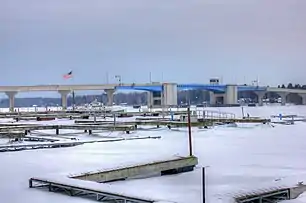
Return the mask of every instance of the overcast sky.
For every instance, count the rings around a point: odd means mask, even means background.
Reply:
[[[246,83],[254,80],[258,76],[261,84],[275,85],[289,82],[306,84],[306,0],[141,0],[0,0],[0,85],[24,85],[77,83],[81,84],[96,83],[105,83],[107,72],[109,82],[116,82],[114,75],[121,75],[123,82],[148,82],[150,71],[154,81],[168,81],[182,83],[207,83],[210,77],[223,78],[224,83]],[[62,75],[70,70],[74,70],[74,79],[69,81],[64,81]]]

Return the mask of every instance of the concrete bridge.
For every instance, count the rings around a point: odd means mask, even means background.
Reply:
[[[108,100],[108,105],[113,105],[113,95],[116,90],[139,90],[148,92],[148,106],[177,106],[177,91],[182,90],[187,90],[198,89],[208,91],[210,92],[210,104],[215,104],[220,101],[226,105],[236,105],[238,101],[238,92],[251,91],[257,94],[259,103],[259,105],[262,105],[264,96],[267,92],[276,92],[282,99],[282,104],[286,103],[287,96],[290,94],[298,94],[302,99],[302,103],[306,106],[306,90],[296,89],[287,89],[272,87],[267,87],[251,86],[231,84],[224,85],[222,84],[188,84],[166,83],[149,83],[139,84],[132,83],[128,84],[102,84],[68,85],[46,85],[24,86],[0,86],[0,92],[5,92],[9,99],[10,111],[14,111],[14,100],[15,96],[18,92],[41,91],[57,91],[61,95],[62,101],[62,106],[65,110],[67,107],[67,97],[69,93],[73,91],[90,90],[103,90],[106,92]]]

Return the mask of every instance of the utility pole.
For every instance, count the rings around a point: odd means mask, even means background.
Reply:
[[[187,109],[188,117],[188,130],[189,140],[188,138],[189,142],[189,156],[193,156],[192,147],[192,142],[191,127],[191,118],[190,111],[190,107],[189,105]]]
[[[151,85],[152,82],[152,76],[150,71],[149,76],[149,81]]]

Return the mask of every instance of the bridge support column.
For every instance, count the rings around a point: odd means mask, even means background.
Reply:
[[[162,101],[161,102],[162,106],[167,107],[172,106],[176,106],[178,105],[177,100],[178,91],[177,90],[177,84],[175,83],[164,83],[162,87],[162,91],[161,96]]]
[[[302,105],[306,105],[306,94],[298,94],[301,96],[302,100]]]
[[[14,112],[15,100],[15,95],[18,93],[15,91],[8,91],[10,92],[5,92],[6,94],[9,98],[9,110],[10,112]]]
[[[210,105],[215,105],[216,103],[216,96],[214,92],[209,92],[210,98]]]
[[[234,105],[238,104],[238,92],[237,85],[227,85],[225,94],[224,103],[226,105]]]
[[[153,92],[147,92],[147,104],[148,108],[152,108],[154,103]]]
[[[115,90],[113,89],[106,89],[108,90],[103,90],[106,92],[107,96],[107,106],[112,106],[113,104],[113,97]]]
[[[263,106],[263,101],[265,94],[265,92],[254,92],[257,94],[258,100],[258,104],[259,106]]]
[[[61,90],[57,91],[61,94],[61,105],[64,111],[65,110],[67,109],[67,97],[70,92],[69,90]]]
[[[287,99],[287,97],[288,93],[279,93],[279,94],[281,97],[281,104],[282,106],[286,105]]]

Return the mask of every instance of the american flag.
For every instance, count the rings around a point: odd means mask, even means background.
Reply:
[[[72,75],[72,71],[68,72],[67,74],[63,75],[64,80],[65,79],[69,79],[72,78],[73,74]]]

